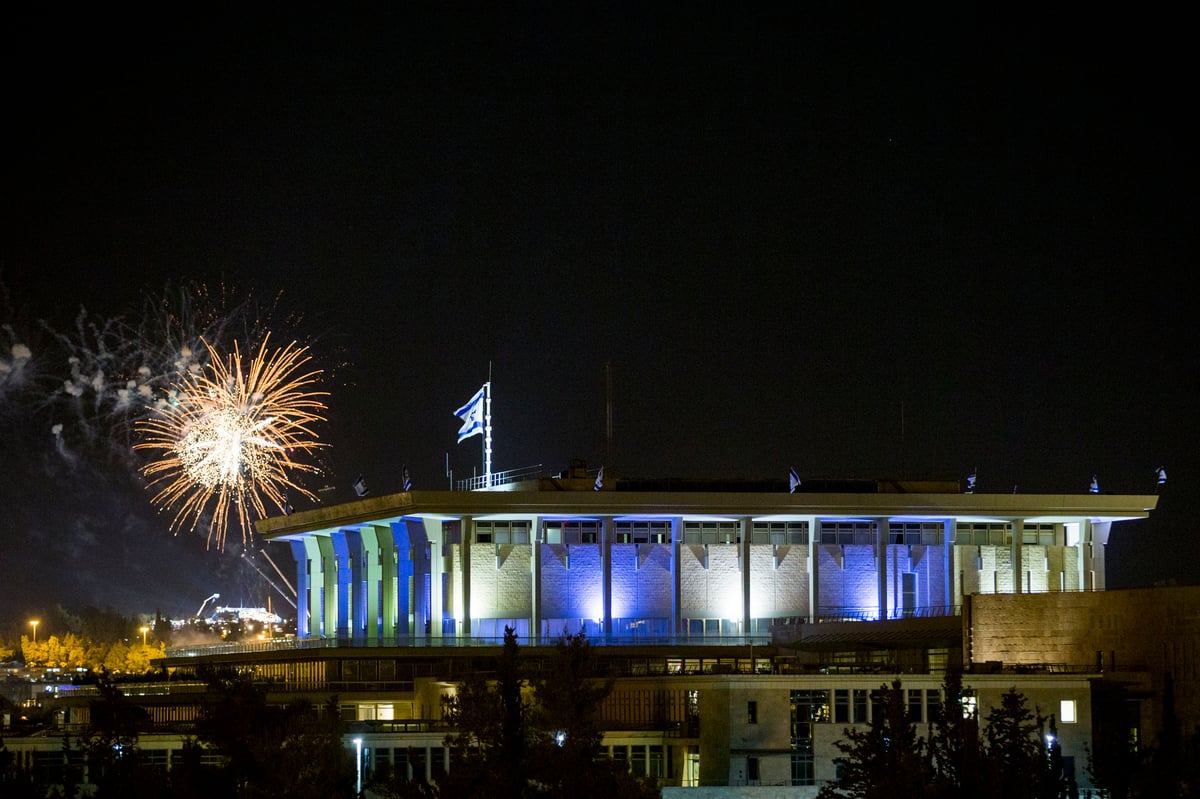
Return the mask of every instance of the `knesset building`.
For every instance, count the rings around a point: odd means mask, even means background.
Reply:
[[[524,642],[549,641],[582,630],[595,642],[755,641],[782,622],[865,621],[954,613],[968,594],[1103,591],[1105,547],[1113,522],[1146,518],[1158,499],[1154,495],[964,493],[957,482],[820,481],[790,493],[786,484],[706,481],[608,481],[600,491],[589,476],[569,474],[505,482],[474,491],[408,491],[262,520],[256,526],[273,551],[286,541],[295,560],[299,638],[336,638],[389,645],[499,639],[510,626]]]
[[[299,639],[172,648],[157,664],[174,679],[127,689],[155,726],[138,744],[171,768],[195,730],[204,688],[194,677],[201,667],[234,668],[261,681],[271,702],[337,703],[346,746],[364,774],[385,764],[419,782],[453,769],[441,702],[467,674],[491,670],[504,626],[516,628],[526,666],[537,672],[548,661],[562,632],[583,629],[597,646],[596,672],[616,679],[598,714],[603,752],[638,776],[655,777],[668,797],[702,788],[701,796],[738,795],[756,785],[800,799],[812,799],[837,773],[838,744],[848,727],[870,724],[880,683],[902,675],[908,716],[925,725],[940,711],[946,668],[962,665],[971,711],[982,717],[1014,685],[1042,712],[1057,713],[1064,766],[1083,789],[1092,787],[1081,765],[1099,727],[1120,728],[1126,740],[1153,741],[1168,698],[1187,725],[1200,717],[1200,682],[1191,678],[1200,607],[1200,587],[1103,592],[1105,544],[1115,521],[1146,518],[1157,506],[1156,495],[966,494],[956,482],[808,481],[794,494],[785,482],[604,481],[568,472],[564,477],[495,482],[485,491],[413,491],[318,508],[257,523],[262,536],[295,555]],[[49,773],[62,768],[62,744],[56,735],[4,736],[23,768]],[[54,700],[65,730],[87,729],[93,696],[84,687]]]

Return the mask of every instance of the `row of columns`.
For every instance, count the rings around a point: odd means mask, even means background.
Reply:
[[[450,566],[445,527],[441,519],[406,518],[333,531],[326,535],[311,534],[290,542],[297,569],[298,636],[382,639],[409,636],[411,615],[414,635],[443,638],[443,583]],[[1080,586],[1089,591],[1103,587],[1103,548],[1109,526],[1083,523],[1080,535]],[[475,520],[467,515],[460,520],[460,573],[454,573],[463,628],[454,631],[458,635],[471,635],[471,545],[475,537]],[[894,588],[889,584],[888,541],[890,518],[873,518],[879,619],[888,617]],[[738,516],[742,630],[751,630],[751,539],[753,518]],[[672,577],[670,635],[678,635],[682,621],[680,556],[683,534],[683,517],[671,517],[670,569]],[[820,616],[820,516],[799,519],[808,522],[808,616]],[[613,598],[612,566],[613,518],[601,519],[601,587],[604,630],[611,630]],[[951,606],[959,589],[953,544],[954,519],[945,519],[941,552],[945,564],[944,605]],[[540,630],[543,595],[541,546],[534,545],[531,562],[531,630]],[[1014,593],[1022,593],[1022,556],[1024,521],[1010,520]],[[540,543],[543,536],[542,517],[535,517],[530,541]],[[1100,538],[1100,553],[1096,551],[1093,527]],[[1087,578],[1098,573],[1100,584]]]

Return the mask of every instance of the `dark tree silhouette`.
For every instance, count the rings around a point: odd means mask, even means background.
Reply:
[[[612,681],[596,678],[591,645],[582,634],[562,637],[546,673],[534,680],[525,679],[515,633],[507,627],[504,648],[497,659],[494,683],[490,684],[477,674],[467,679],[446,706],[446,716],[455,730],[445,740],[451,751],[451,767],[438,784],[441,796],[467,799],[505,797],[569,797],[573,799],[648,799],[660,793],[653,781],[633,779],[623,764],[614,764],[601,751],[602,732],[597,721],[598,708],[611,689]],[[532,696],[526,700],[525,687],[532,689]]]
[[[924,797],[932,781],[925,752],[925,740],[917,735],[915,724],[908,717],[900,680],[895,680],[891,686],[882,685],[877,694],[876,711],[866,729],[845,728],[846,740],[837,742],[836,746],[843,754],[835,760],[840,772],[838,781],[824,784],[818,795],[819,799],[890,799],[894,797]]]
[[[936,788],[931,794],[941,799],[984,799],[990,795],[993,787],[985,771],[985,756],[976,713],[965,713],[962,674],[957,668],[946,672],[943,684],[943,700],[938,714],[931,721],[929,744],[930,767]]]

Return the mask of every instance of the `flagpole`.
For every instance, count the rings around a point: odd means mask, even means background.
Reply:
[[[492,444],[491,379],[485,385],[485,401],[484,458],[485,485],[490,488],[492,484]]]

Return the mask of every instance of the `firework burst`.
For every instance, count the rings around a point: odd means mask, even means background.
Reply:
[[[316,500],[315,496],[292,479],[296,473],[320,473],[317,467],[294,459],[322,448],[311,428],[323,420],[325,392],[315,390],[320,370],[303,371],[310,358],[305,347],[293,343],[272,352],[268,350],[269,334],[245,369],[236,340],[227,362],[205,341],[209,356],[206,369],[182,372],[167,392],[168,402],[156,404],[153,416],[137,423],[143,438],[134,448],[151,452],[157,456],[141,469],[151,488],[160,488],[152,501],[162,510],[175,510],[170,529],[196,528],[209,511],[208,543],[223,550],[229,525],[236,519],[244,541],[249,537],[252,515],[266,516],[268,503],[286,513],[289,491]]]

